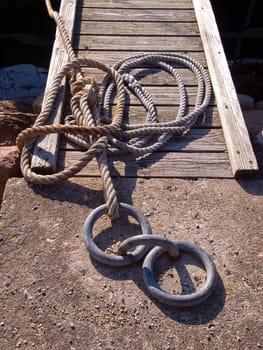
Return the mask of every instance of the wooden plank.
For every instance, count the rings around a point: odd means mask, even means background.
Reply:
[[[83,21],[106,21],[110,22],[119,21],[129,22],[133,21],[144,22],[150,21],[151,22],[156,22],[160,21],[167,22],[196,22],[195,14],[193,9],[180,9],[176,8],[172,10],[163,6],[161,9],[137,8],[138,9],[131,8],[127,9],[109,8],[100,8],[94,7],[91,11],[89,7],[79,8],[77,11],[77,18]]]
[[[220,37],[211,5],[209,0],[193,0],[194,7],[205,52],[212,82],[221,120],[233,173],[235,177],[249,174],[258,171],[258,166],[249,137],[238,100],[233,82],[230,73]]]
[[[56,163],[58,143],[58,134],[52,134],[47,136],[40,138],[35,147],[31,165],[32,170],[43,173],[51,173],[55,171],[56,167]],[[67,61],[67,54],[58,30],[57,30],[52,52],[48,76],[43,104],[44,105],[46,101],[46,96],[51,84],[57,73]],[[75,12],[77,0],[62,0],[59,13],[63,20],[66,29],[71,39],[72,38],[74,24]],[[61,119],[64,99],[65,87],[65,78],[62,82],[56,104],[46,124],[59,124]]]
[[[157,0],[151,0],[149,3],[149,0],[120,0],[116,1],[112,0],[79,0],[79,7],[87,7],[91,8],[95,7],[108,8],[138,8],[142,9],[147,8],[154,8],[159,9],[165,7],[165,8],[174,9],[180,8],[181,9],[188,9],[193,7],[191,0],[167,0],[163,1]]]
[[[154,86],[150,85],[152,86],[146,86],[147,91],[149,92],[156,106],[160,106],[164,105],[168,106],[178,105],[180,102],[179,90],[177,86]],[[196,99],[197,87],[187,86],[185,88],[187,96],[188,101],[188,105],[192,105],[192,107],[195,103]],[[139,105],[141,104],[139,100],[132,94],[129,95],[129,100],[126,102],[132,105]],[[213,104],[213,100],[212,99],[211,104],[212,105]]]
[[[144,87],[153,85],[161,87],[166,86],[177,86],[177,82],[174,77],[159,68],[148,67],[150,68],[136,68],[131,71],[131,73]],[[197,80],[194,74],[189,69],[185,68],[175,68],[181,77],[183,82],[187,86],[197,86]],[[106,73],[92,68],[83,67],[82,71],[85,76],[90,76],[94,77],[97,82],[101,82]]]
[[[117,159],[113,157],[109,158],[109,166],[111,174],[114,177],[124,176],[129,177],[140,177],[153,178],[157,177],[168,178],[172,178],[176,177],[181,178],[201,177],[206,178],[233,178],[228,157],[226,153],[209,153],[169,152],[156,152],[147,157],[136,160],[133,156],[129,155],[118,156]],[[73,151],[69,152],[59,152],[58,162],[60,169],[70,166],[76,163],[81,156],[81,152]],[[99,177],[100,175],[97,165],[96,160],[92,160],[77,176],[94,177],[94,176]]]
[[[220,120],[217,109],[213,106],[208,108],[204,114],[197,120],[196,127],[201,128],[221,128]],[[158,116],[160,122],[167,122],[172,120],[176,117],[178,110],[178,106],[171,106],[164,105],[160,106],[157,106]],[[134,124],[144,122],[146,116],[146,112],[143,106],[131,106],[129,109],[127,106],[127,113],[129,118],[129,122]],[[189,112],[193,111],[194,107],[189,107]]]
[[[226,148],[222,131],[221,129],[191,129],[191,131],[185,135],[181,137],[175,137],[168,143],[162,147],[161,151],[172,152],[177,151],[200,152],[225,152]],[[76,150],[81,151],[81,148],[77,145],[70,142],[65,138],[63,136],[63,140],[61,140],[60,150],[64,149],[69,151],[72,150]]]
[[[214,106],[212,106],[207,108],[206,112],[201,116],[200,116],[195,125],[195,127],[200,128],[221,128],[221,124],[217,108]],[[144,106],[127,106],[125,109],[125,118],[131,123],[141,123],[145,121],[146,116],[146,112]],[[178,105],[170,106],[162,105],[164,106],[157,106],[158,116],[160,122],[165,122],[173,120],[176,116],[178,112]],[[71,114],[69,106],[65,105],[64,111],[65,115]],[[192,106],[189,107],[189,113],[195,108]]]
[[[89,48],[89,50],[88,51],[78,50],[76,48],[77,56],[80,58],[92,58],[109,65],[113,65],[116,62],[123,59],[144,53],[146,53],[142,50],[136,51],[137,50],[131,51],[125,50],[125,48],[121,51],[112,51],[105,49],[98,50]],[[184,50],[180,50],[181,53],[186,54],[190,56],[194,59],[198,61],[203,65],[205,66],[206,65],[206,61],[205,56],[203,50],[195,51],[191,51],[186,48]],[[180,51],[178,50],[171,50],[168,52],[173,53],[177,53]],[[156,51],[152,51],[153,53]]]
[[[178,36],[169,37],[165,36],[156,38],[149,36],[136,36],[132,37],[122,36],[110,36],[106,35],[102,36],[89,35],[91,36],[83,35],[75,35],[74,40],[74,48],[77,49],[86,51],[91,49],[95,50],[102,49],[122,51],[123,50],[137,51],[140,50],[145,52],[148,51],[180,51],[185,50],[198,51],[202,50],[202,45],[200,37],[176,37]]]
[[[113,35],[117,33],[124,35],[135,35],[139,36],[144,35],[154,35],[158,36],[165,35],[168,37],[173,35],[190,36],[199,35],[198,27],[196,22],[189,22],[184,23],[172,22],[156,22],[153,26],[153,22],[133,22],[129,23],[122,21],[109,22],[101,21],[96,21],[76,21],[75,32],[77,34],[81,33],[83,35]]]

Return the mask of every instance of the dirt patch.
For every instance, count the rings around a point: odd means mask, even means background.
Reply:
[[[82,229],[85,218],[94,208],[103,203],[102,187],[99,179],[80,179],[53,187],[42,187],[27,185],[23,179],[12,179],[8,181],[1,211],[0,235],[1,281],[1,313],[0,328],[2,349],[118,349],[135,348],[142,349],[258,349],[263,347],[261,334],[263,323],[261,308],[262,304],[262,242],[263,181],[205,180],[194,181],[169,179],[122,179],[115,180],[121,201],[132,204],[148,217],[154,233],[168,238],[189,240],[205,249],[212,257],[216,265],[219,277],[215,290],[207,301],[198,306],[187,308],[181,308],[165,306],[150,297],[144,285],[141,273],[141,263],[125,268],[108,267],[90,259],[83,242]],[[105,247],[110,244],[110,234],[113,241],[138,232],[137,223],[127,224],[126,218],[112,230],[107,219],[101,218],[96,225],[97,238]],[[181,292],[180,283],[172,260],[164,256],[160,262],[156,276],[167,290]],[[184,257],[187,268],[192,277],[193,286],[183,286],[183,293],[198,287],[204,276],[197,263],[190,257]]]

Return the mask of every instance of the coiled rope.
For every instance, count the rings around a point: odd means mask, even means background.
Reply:
[[[21,160],[21,170],[26,180],[36,184],[52,184],[63,181],[79,172],[92,158],[96,157],[103,181],[105,190],[105,199],[110,217],[118,217],[118,202],[116,192],[112,183],[107,163],[107,153],[129,152],[138,157],[158,150],[173,137],[185,134],[195,123],[198,117],[204,113],[210,101],[212,92],[211,85],[206,71],[201,64],[186,55],[165,53],[147,54],[138,55],[118,62],[111,67],[92,59],[78,59],[75,54],[63,22],[58,12],[53,9],[50,0],[46,0],[46,5],[49,15],[56,23],[68,54],[68,63],[58,72],[47,93],[46,102],[34,125],[19,134],[17,140],[17,146],[22,151]],[[83,156],[72,166],[54,174],[48,175],[41,175],[31,170],[31,156],[36,138],[41,135],[46,135],[51,133],[65,134],[71,140],[83,148]],[[179,110],[174,120],[164,123],[158,122],[158,115],[153,99],[147,90],[138,83],[134,76],[130,73],[133,68],[140,67],[154,67],[164,70],[176,80],[179,90]],[[72,114],[65,119],[65,124],[55,125],[45,125],[53,107],[59,90],[62,79],[69,75],[72,97],[70,102]],[[148,112],[144,124],[129,124],[124,121],[125,100],[127,92],[134,94]],[[187,113],[187,94],[182,78],[173,66],[179,66],[187,68],[193,72],[197,80],[197,91],[194,111]],[[100,86],[90,77],[83,77],[80,66],[102,70],[106,74]],[[112,110],[113,101],[117,104]]]
[[[21,152],[21,170],[26,180],[35,184],[43,184],[48,185],[63,181],[79,172],[92,159],[96,156],[104,186],[105,204],[95,209],[87,218],[84,225],[84,240],[90,255],[100,262],[114,266],[124,266],[136,262],[147,254],[143,264],[143,278],[150,294],[160,301],[170,305],[185,306],[195,305],[203,301],[211,294],[216,282],[216,270],[213,262],[206,252],[197,246],[185,241],[170,241],[158,236],[152,236],[151,227],[147,220],[138,210],[127,204],[118,202],[116,191],[113,185],[107,162],[107,153],[114,154],[122,152],[129,152],[136,156],[142,156],[153,152],[159,149],[173,137],[187,133],[195,123],[198,117],[204,113],[210,102],[212,90],[208,75],[202,65],[186,55],[165,53],[143,54],[119,61],[111,67],[92,59],[80,59],[76,57],[66,30],[60,16],[52,7],[50,0],[46,0],[46,6],[50,17],[55,20],[67,52],[69,62],[63,66],[54,79],[46,93],[45,102],[40,113],[33,126],[21,132],[17,138],[17,145]],[[153,275],[153,267],[156,260],[166,250],[174,257],[178,257],[181,250],[195,256],[203,265],[207,273],[206,281],[202,289],[189,295],[173,295],[162,290],[155,281]],[[41,135],[46,135],[52,133],[63,134],[83,149],[83,155],[74,165],[54,174],[42,175],[31,170],[31,158],[36,138]],[[173,121],[159,123],[157,110],[151,95],[136,79],[130,72],[137,67],[149,68],[155,67],[168,73],[176,80],[179,90],[179,110]],[[93,227],[97,219],[106,212],[110,218],[118,217],[120,211],[132,216],[137,220],[141,228],[141,235],[131,237],[121,243],[118,256],[109,254],[101,250],[96,244],[93,237]],[[65,76],[69,77],[70,88],[72,96],[70,102],[72,115],[66,116],[64,124],[54,125],[46,125],[55,103],[62,80]],[[124,116],[126,99],[129,93],[133,93],[147,111],[145,123],[133,124],[126,123]],[[197,81],[197,91],[194,111],[188,113],[187,106],[188,102],[187,93],[182,79],[175,67],[185,67],[193,72]],[[82,66],[89,68],[95,68],[104,72],[105,76],[100,85],[91,77],[85,77],[81,71]],[[150,246],[157,246],[148,253]],[[132,251],[128,249],[139,246]]]

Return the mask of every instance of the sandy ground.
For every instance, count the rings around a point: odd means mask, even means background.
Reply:
[[[29,186],[23,179],[10,179],[7,185],[0,216],[0,250],[1,268],[0,291],[1,309],[0,330],[1,334],[0,345],[1,349],[101,349],[195,349],[263,349],[262,283],[263,239],[262,233],[263,221],[263,181],[207,180],[151,179],[119,179],[115,180],[121,202],[131,203],[147,217],[152,226],[153,233],[169,238],[189,240],[199,245],[209,253],[215,262],[219,277],[215,289],[210,298],[198,306],[186,308],[166,306],[153,299],[145,288],[141,273],[141,262],[126,268],[108,267],[91,259],[83,243],[82,228],[85,219],[92,209],[103,203],[103,197],[100,179],[79,179],[52,187]],[[162,287],[170,291],[185,293],[198,288],[205,275],[199,264],[190,256],[183,256],[177,263],[164,255],[156,267],[156,275]],[[97,243],[104,248],[128,235],[139,233],[138,225],[123,218],[110,229],[110,222],[105,216],[96,223]],[[186,281],[184,276],[180,276],[183,286],[179,284],[175,265],[180,272],[187,268],[193,279]]]

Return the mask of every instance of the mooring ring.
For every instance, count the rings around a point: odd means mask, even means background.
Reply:
[[[172,294],[165,291],[161,288],[155,280],[153,276],[153,271],[154,265],[159,256],[166,252],[166,250],[160,247],[156,247],[150,251],[147,255],[144,260],[142,269],[144,282],[148,290],[152,296],[162,303],[174,306],[183,307],[191,306],[196,305],[202,302],[209,297],[213,290],[215,286],[217,279],[217,275],[216,268],[212,260],[208,254],[202,249],[196,245],[186,241],[174,241],[174,242],[178,248],[180,253],[183,252],[187,253],[196,258],[201,262],[205,269],[207,275],[206,277],[206,281],[203,286],[200,290],[190,294],[184,295]]]
[[[106,253],[98,247],[94,240],[93,233],[93,228],[98,218],[107,213],[108,208],[105,204],[98,207],[90,213],[85,221],[83,229],[84,237],[84,241],[87,249],[92,257],[96,260],[102,263],[112,266],[118,266],[120,267],[129,265],[134,263],[138,261],[143,258],[150,249],[148,246],[142,245],[122,256],[115,255]],[[140,226],[142,235],[147,235],[152,234],[151,227],[148,221],[145,216],[133,207],[125,203],[119,203],[119,208],[120,212],[125,213],[131,216],[136,219]]]

